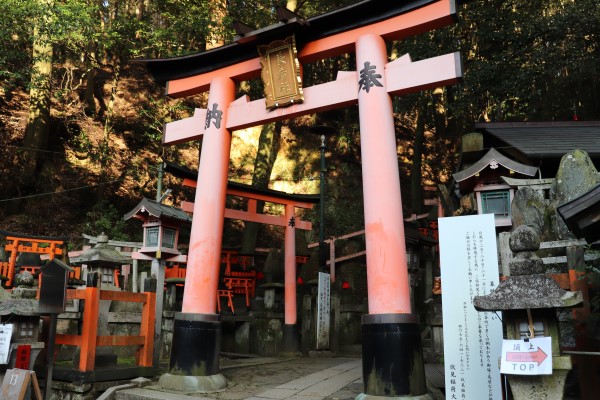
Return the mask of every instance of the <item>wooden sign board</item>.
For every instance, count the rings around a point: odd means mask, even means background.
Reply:
[[[35,397],[38,400],[42,400],[42,397],[36,375],[34,371],[19,369],[7,369],[1,388],[1,399],[6,400],[23,400],[25,396],[30,383],[32,384]]]
[[[42,277],[40,290],[38,311],[41,313],[54,313],[59,314],[65,312],[66,304],[66,294],[68,274],[72,269],[60,260],[53,259],[41,269],[41,273]]]
[[[0,327],[0,364],[7,364],[9,360],[10,347],[10,343],[12,334],[13,326],[12,324],[2,324]]]
[[[277,40],[268,45],[258,47],[262,69],[261,75],[264,85],[266,108],[271,109],[288,106],[293,104],[302,103],[304,99],[298,58],[295,44],[295,40],[292,35],[284,40]]]

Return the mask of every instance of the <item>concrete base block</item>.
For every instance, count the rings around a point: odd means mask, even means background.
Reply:
[[[188,393],[213,393],[223,391],[227,386],[227,380],[222,374],[218,374],[206,376],[194,376],[174,375],[167,373],[161,376],[158,383],[160,387],[167,390],[180,391]]]

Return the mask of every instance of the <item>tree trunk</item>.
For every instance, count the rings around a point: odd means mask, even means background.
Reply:
[[[257,155],[254,164],[254,170],[253,174],[252,185],[261,188],[267,188],[270,180],[270,176],[280,147],[281,128],[282,126],[281,121],[276,123],[264,125],[262,128],[259,140]],[[243,234],[241,247],[241,252],[247,254],[254,253],[259,225],[258,223],[250,222],[246,222]],[[262,213],[265,203],[261,201],[257,203],[257,213]]]
[[[92,117],[96,116],[97,111],[95,99],[96,71],[94,66],[96,62],[96,47],[94,43],[89,43],[87,53],[86,63],[88,71],[86,77],[86,88],[84,98],[84,113],[88,116]]]
[[[34,29],[33,52],[33,60],[31,80],[29,114],[23,142],[24,147],[30,150],[25,153],[24,168],[21,181],[24,186],[32,186],[35,182],[36,173],[42,161],[37,150],[47,150],[50,127],[50,104],[53,49],[47,26],[51,17],[49,12],[52,5],[52,0],[41,0],[41,5],[47,10],[46,14],[39,17],[36,21]]]

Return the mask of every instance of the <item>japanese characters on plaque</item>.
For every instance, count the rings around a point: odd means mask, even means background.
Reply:
[[[502,326],[499,314],[476,311],[472,303],[474,296],[489,294],[498,284],[499,279],[494,214],[489,214],[439,218],[439,235],[442,285],[444,289],[442,293],[442,305],[444,325],[444,358],[447,399],[501,399],[501,380],[498,362],[502,349]]]
[[[301,76],[294,35],[282,40],[277,40],[267,45],[258,46],[258,50],[262,69],[261,74],[265,94],[266,108],[271,109],[289,106],[296,103],[301,103],[304,101]]]
[[[329,349],[330,315],[330,274],[328,273],[319,272],[318,277],[318,289],[317,310],[316,333],[316,349]]]

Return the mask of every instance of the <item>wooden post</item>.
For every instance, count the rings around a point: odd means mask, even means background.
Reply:
[[[18,247],[19,243],[18,239],[13,239],[13,245],[10,258],[9,259],[8,268],[8,272],[7,277],[8,279],[6,283],[6,287],[12,287],[14,281],[14,277],[16,260],[18,252]]]
[[[138,366],[153,366],[154,327],[155,320],[154,318],[156,303],[156,294],[151,292],[145,292],[146,300],[143,305],[140,329],[140,336],[144,336],[144,344],[139,349],[136,355]],[[156,368],[159,365],[155,365]]]
[[[85,303],[83,319],[82,334],[80,351],[79,370],[83,372],[90,371],[94,369],[96,350],[96,346],[98,327],[100,296],[100,289],[97,287],[87,287],[85,290]]]
[[[577,351],[583,351],[588,350],[588,345],[586,323],[590,313],[589,294],[587,288],[587,279],[581,279],[585,268],[584,251],[582,246],[568,246],[566,250],[567,264],[571,291],[581,291],[583,299],[583,307],[573,309],[574,331]],[[580,394],[580,398],[584,400],[589,400],[597,398],[596,379],[594,371],[596,371],[594,358],[587,355],[575,355],[573,356],[578,372]]]

